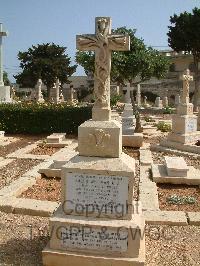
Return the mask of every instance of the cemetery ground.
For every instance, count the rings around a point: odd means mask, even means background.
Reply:
[[[67,136],[70,140],[69,145],[63,148],[53,147],[47,147],[45,140],[48,135],[7,135],[1,140],[0,151],[0,166],[1,170],[0,189],[0,265],[42,265],[41,253],[49,239],[49,217],[57,206],[60,200],[61,190],[61,185],[60,178],[55,177],[49,178],[44,175],[39,175],[38,170],[45,164],[47,164],[59,155],[63,149],[76,151],[77,145],[77,136]],[[178,155],[164,152],[150,152],[149,143],[153,144],[157,143],[169,133],[156,130],[154,120],[153,127],[147,128],[144,141],[144,146],[140,150],[135,148],[126,147],[122,148],[124,152],[136,159],[136,172],[134,184],[134,200],[146,201],[142,203],[146,221],[146,228],[145,232],[146,242],[146,265],[199,265],[200,249],[200,190],[199,186],[160,184],[155,185],[151,179],[151,173],[148,171],[151,163],[162,163],[165,155],[175,156]],[[191,155],[183,155],[188,165],[193,165],[196,169],[200,169],[200,165],[199,156]],[[184,202],[180,204],[171,204],[168,199],[175,196],[179,199],[188,197],[192,198],[196,202]],[[143,186],[149,186],[149,182],[153,183],[156,187],[156,191],[154,195],[150,189],[146,198]],[[143,121],[144,127],[153,123],[151,122],[144,122],[152,114],[145,114]],[[170,116],[162,116],[162,119],[169,120]],[[149,180],[144,181],[148,175]],[[146,159],[142,154],[145,153]]]

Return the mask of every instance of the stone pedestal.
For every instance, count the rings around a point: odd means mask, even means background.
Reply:
[[[124,110],[122,114],[122,134],[125,135],[133,135],[134,131],[135,124],[136,120],[133,114],[133,109],[132,104],[126,103],[124,107]]]
[[[78,149],[80,155],[90,156],[111,157],[119,157],[122,151],[122,133],[121,126],[119,122],[115,120],[109,121],[95,121],[89,120],[91,121],[87,121],[80,126],[78,130]]]
[[[75,156],[62,168],[62,195],[61,204],[59,208],[50,219],[50,226],[51,238],[47,247],[43,252],[43,264],[47,266],[74,265],[94,265],[98,266],[105,265],[120,265],[129,266],[144,265],[144,227],[145,225],[140,202],[132,202],[133,192],[133,187],[135,168],[135,163],[134,159],[123,153],[119,158],[110,158]]]
[[[161,141],[160,144],[162,146],[190,152],[200,153],[199,147],[194,145],[199,138],[200,140],[200,131],[197,131],[197,116],[193,114],[193,104],[191,103],[181,103],[177,108],[177,114],[172,115],[172,132],[168,135],[167,139]]]
[[[0,86],[0,103],[8,103],[12,102],[12,100],[10,94],[10,86]]]
[[[171,141],[185,144],[189,143],[193,143],[198,139],[200,138],[200,132],[197,131],[197,118],[193,113],[193,104],[191,103],[186,103],[184,104],[180,104],[177,109],[177,114],[173,115],[172,120],[172,131],[173,132],[168,135],[168,140]]]

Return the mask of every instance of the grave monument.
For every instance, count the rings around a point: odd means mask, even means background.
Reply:
[[[161,109],[163,108],[163,103],[161,99],[159,98],[161,97],[156,97],[155,103],[155,107]]]
[[[36,102],[41,103],[45,102],[44,101],[43,95],[42,92],[42,80],[40,79],[39,78],[35,87],[35,94]]]
[[[130,83],[128,83],[126,87],[123,88],[123,91],[125,91],[125,102],[124,109],[122,115],[122,134],[125,135],[129,135],[134,133],[135,120],[135,116],[133,114],[133,109],[131,101],[131,97],[130,92],[134,90],[134,87],[131,87]]]
[[[119,122],[111,120],[110,99],[110,78],[111,50],[128,50],[130,40],[128,35],[115,35],[111,34],[111,18],[107,17],[96,17],[96,31],[95,35],[81,35],[77,36],[77,48],[81,50],[95,50],[95,89],[96,100],[92,112],[92,120],[87,121],[80,126],[78,132],[78,143],[79,155],[74,156],[71,160],[66,163],[62,169],[62,202],[60,206],[50,219],[50,225],[51,237],[48,245],[43,252],[43,264],[47,266],[63,266],[67,265],[74,266],[108,266],[112,265],[119,266],[135,266],[144,265],[145,256],[144,251],[144,237],[142,237],[144,232],[144,220],[141,212],[141,208],[140,204],[132,201],[133,195],[133,186],[135,167],[135,160],[122,152],[122,130]],[[123,212],[116,210],[117,206],[126,206]],[[131,238],[131,232],[136,234],[135,237]],[[135,207],[137,205],[137,212]]]
[[[50,98],[52,102],[57,104],[58,103],[60,102],[60,97],[59,99],[60,93],[60,86],[61,84],[58,78],[57,77],[56,81],[50,91]]]
[[[172,116],[172,131],[168,136],[166,140],[161,141],[161,145],[164,146],[175,148],[182,149],[185,144],[185,147],[189,145],[188,151],[196,150],[199,154],[200,152],[199,147],[195,147],[194,145],[197,140],[200,139],[200,133],[197,129],[197,116],[193,114],[193,104],[189,102],[189,82],[193,80],[193,78],[190,74],[190,71],[187,69],[183,75],[182,77],[183,83],[183,87],[181,97],[181,102],[178,106],[177,109],[177,113]]]
[[[12,101],[10,93],[10,86],[6,86],[4,85],[3,76],[3,43],[3,37],[4,37],[8,36],[8,32],[4,31],[3,30],[3,26],[1,22],[0,24],[0,102],[10,102]]]

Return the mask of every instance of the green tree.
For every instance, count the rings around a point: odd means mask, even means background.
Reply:
[[[11,82],[10,84],[10,81],[8,77],[8,73],[4,71],[3,72],[3,77],[4,85],[6,86],[10,86]]]
[[[194,8],[191,13],[187,12],[180,13],[179,15],[175,14],[170,17],[171,26],[169,26],[169,32],[167,33],[168,37],[168,42],[171,48],[177,52],[184,51],[192,53],[194,61],[194,77],[195,83],[194,100],[194,104],[195,110],[198,104],[198,98],[200,101],[200,71],[199,67],[200,57],[200,9]]]
[[[44,44],[39,44],[30,48],[25,52],[18,52],[18,58],[21,62],[20,63],[20,67],[22,68],[22,72],[14,76],[18,84],[23,87],[34,87],[38,79],[41,78],[43,82],[47,87],[48,97],[49,93],[51,87],[56,80],[56,78],[59,78],[60,82],[63,83],[68,81],[68,77],[72,75],[76,70],[76,65],[70,66],[71,62],[70,58],[66,53],[66,47],[62,47],[53,43],[48,43]]]
[[[123,34],[127,33],[130,37],[131,42],[130,45],[130,51],[125,51],[121,52],[113,51],[112,54],[111,80],[119,84],[123,84],[128,80],[131,84],[138,83],[148,80],[152,77],[160,78],[164,77],[168,70],[169,64],[168,59],[157,51],[152,48],[145,45],[142,39],[140,39],[135,36],[136,30],[132,29],[127,29],[126,27],[122,27],[112,31],[113,34]],[[84,69],[86,74],[90,72],[94,73],[94,63],[95,57],[93,52],[88,52],[78,51],[76,54],[76,62],[81,65]],[[137,76],[137,82],[134,81]]]

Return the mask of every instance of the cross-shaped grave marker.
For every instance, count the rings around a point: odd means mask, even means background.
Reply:
[[[96,17],[95,22],[95,34],[91,34],[77,35],[76,43],[77,45],[77,49],[84,51],[95,51],[95,62],[94,85],[95,101],[92,114],[93,121],[107,121],[111,120],[110,97],[110,81],[111,59],[111,51],[125,51],[130,49],[130,38],[128,35],[120,34],[119,35],[111,34],[111,17]]]

